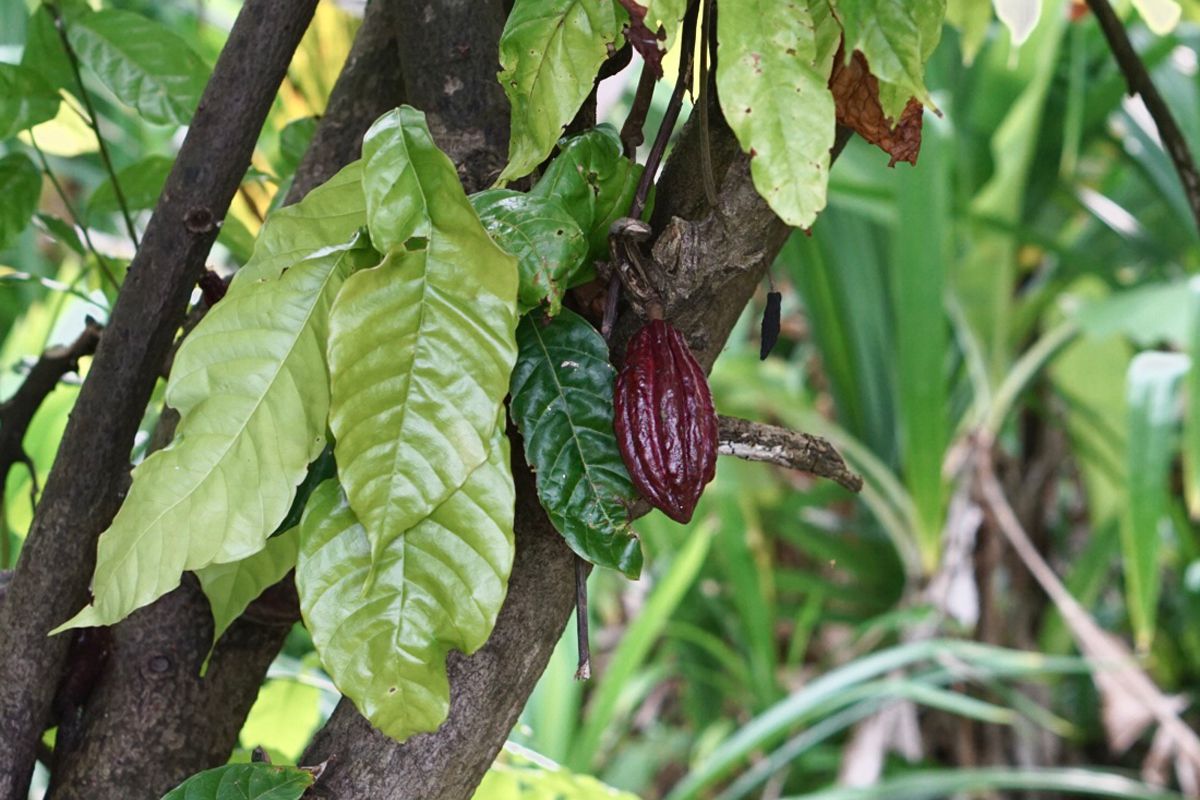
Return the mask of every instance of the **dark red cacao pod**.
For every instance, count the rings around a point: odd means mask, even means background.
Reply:
[[[651,504],[679,523],[689,522],[703,489],[714,478],[718,441],[718,424],[705,373],[692,355],[681,332],[661,320],[653,320],[632,337],[628,345],[625,362],[616,380],[614,396],[614,427],[622,455],[636,488]]]

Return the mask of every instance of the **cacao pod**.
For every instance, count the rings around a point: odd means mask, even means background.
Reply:
[[[635,486],[650,503],[681,524],[690,520],[703,489],[714,478],[718,441],[717,419],[705,374],[693,356],[681,332],[661,320],[653,320],[634,335],[628,345],[625,362],[614,384],[614,426],[620,450]]]

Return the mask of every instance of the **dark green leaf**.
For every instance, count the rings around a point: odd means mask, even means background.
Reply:
[[[285,177],[293,174],[309,145],[316,130],[318,118],[310,116],[293,120],[283,127],[279,135],[279,157],[275,165],[278,176]]]
[[[555,197],[588,235],[590,260],[607,259],[609,229],[613,221],[628,214],[643,168],[624,157],[619,136],[611,126],[603,125],[562,142],[560,152],[529,194]]]
[[[58,110],[60,99],[52,87],[35,71],[12,64],[0,63],[0,140],[9,138],[21,131],[53,118]]]
[[[47,234],[66,247],[80,255],[85,255],[85,249],[73,225],[58,217],[48,214],[38,213],[35,218],[44,229]]]
[[[113,9],[106,9],[86,16],[68,25],[68,37],[79,58],[121,101],[134,108],[149,122],[164,124],[187,124],[198,103],[208,78],[209,69],[182,38],[161,24],[135,13]]]
[[[576,553],[594,564],[617,569],[632,577],[639,575],[643,560],[638,540],[630,533],[628,507],[637,497],[619,451],[613,428],[613,391],[614,371],[608,359],[608,347],[598,332],[584,319],[566,309],[556,319],[543,326],[540,311],[525,316],[517,330],[519,353],[511,384],[511,412],[523,436],[527,461],[536,471],[539,498],[556,527]]]
[[[0,158],[0,250],[5,247],[18,236],[25,227],[36,209],[40,196],[42,184],[41,172],[30,159],[18,152]]]
[[[520,274],[519,311],[523,313],[547,301],[550,316],[558,315],[564,291],[572,285],[576,274],[586,263],[588,244],[578,224],[556,199],[548,196],[536,196],[504,190],[489,190],[472,196],[471,200],[489,234],[499,245],[517,258]]]
[[[196,774],[165,795],[161,800],[297,800],[313,782],[313,776],[308,772],[291,766],[276,766],[260,763],[245,764],[229,764]]]
[[[30,16],[27,27],[25,47],[22,57],[22,66],[35,71],[42,77],[53,90],[65,89],[69,91],[78,92],[73,72],[65,50],[51,14],[44,5],[39,4]],[[65,14],[69,19],[74,18],[71,14]],[[92,12],[88,9],[80,14]]]
[[[122,191],[128,211],[152,209],[155,205],[174,162],[171,157],[153,155],[117,172],[116,179]],[[115,213],[121,211],[111,179],[106,179],[98,186],[89,199],[87,207],[87,217],[92,220],[97,215]]]

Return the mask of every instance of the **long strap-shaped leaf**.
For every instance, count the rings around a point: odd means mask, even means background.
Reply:
[[[751,171],[756,189],[783,220],[793,226],[810,226],[825,204],[830,158],[835,132],[835,105],[827,85],[838,32],[838,26],[827,14],[818,27],[805,3],[782,3],[775,0],[744,0],[734,13],[718,14],[719,52],[717,82],[722,110],[742,149],[752,154]]]
[[[437,728],[449,712],[449,689],[444,658],[451,647],[469,654],[483,645],[490,634],[505,595],[514,552],[513,523],[514,493],[505,426],[498,423],[489,443],[489,459],[427,517],[373,556],[371,543],[335,480],[326,481],[314,493],[303,516],[301,549],[297,567],[297,583],[304,620],[324,665],[338,687],[378,729],[397,740]]]
[[[100,535],[92,603],[58,629],[111,624],[176,587],[183,571],[243,558],[257,552],[286,515],[309,464],[324,448],[329,393],[324,351],[329,303],[347,274],[379,257],[369,248],[347,245],[297,263],[276,279],[236,283],[190,335],[178,352],[167,391],[167,402],[183,416],[173,444],[151,456],[134,470],[131,490],[109,529]]]
[[[538,494],[553,523],[576,553],[595,564],[616,569],[637,578],[643,562],[638,540],[629,533],[629,507],[637,497],[621,457],[613,429],[613,369],[608,360],[608,348],[601,336],[587,321],[567,309],[558,317],[543,327],[538,311],[524,317],[517,332],[520,353],[511,384],[513,416],[523,435],[527,461],[535,468]]]
[[[340,481],[377,554],[449,497],[485,459],[516,355],[515,331],[518,278],[516,260],[492,242],[469,203],[450,160],[434,146],[420,112],[404,107],[380,118],[366,136],[364,183],[372,240],[391,250],[382,264],[348,278],[331,309],[329,359],[332,384],[330,417]],[[418,197],[404,200],[387,192],[398,181]]]

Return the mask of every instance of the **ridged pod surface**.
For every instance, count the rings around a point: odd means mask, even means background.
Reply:
[[[680,332],[662,320],[653,320],[636,333],[628,344],[625,362],[614,387],[614,426],[621,452],[636,489],[653,505],[679,523],[689,522],[703,489],[714,478],[718,441],[717,419],[706,377]]]

